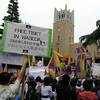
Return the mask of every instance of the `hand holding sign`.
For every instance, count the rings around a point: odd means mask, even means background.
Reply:
[[[28,63],[28,56],[26,55],[24,55],[23,58],[22,66],[26,66]]]

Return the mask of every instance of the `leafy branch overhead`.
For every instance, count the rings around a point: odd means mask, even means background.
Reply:
[[[99,19],[96,23],[97,29],[94,30],[91,34],[85,35],[80,37],[79,39],[83,46],[86,47],[89,45],[94,44],[96,44],[97,48],[100,48],[100,21]]]
[[[8,21],[20,23],[22,21],[19,19],[19,15],[18,8],[19,8],[18,4],[18,0],[10,0],[9,4],[8,5],[8,9],[7,14],[9,15],[5,16],[4,16],[3,20],[7,20]],[[4,25],[3,23],[2,25]]]
[[[9,15],[5,16],[4,16],[3,20],[6,20],[12,22],[21,23],[21,19],[20,21],[19,16],[18,8],[19,8],[18,4],[18,0],[10,0],[9,4],[8,5],[8,9],[7,14]],[[2,38],[3,30],[4,29],[0,29],[0,38]],[[4,26],[4,24],[3,22],[1,26],[5,27]]]

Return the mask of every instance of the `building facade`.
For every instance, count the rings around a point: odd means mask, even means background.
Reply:
[[[71,50],[70,52],[71,46],[69,45],[74,43],[74,11],[67,10],[67,5],[65,5],[65,9],[63,11],[62,8],[59,12],[55,7],[54,13],[54,17],[53,30],[53,50],[54,50],[64,55],[65,57],[66,55],[69,56],[71,55]]]
[[[72,56],[70,57],[74,58],[76,54],[76,48],[78,48],[82,46],[82,44],[80,43],[74,43],[74,10],[71,11],[67,9],[67,5],[65,5],[65,9],[63,11],[62,8],[59,12],[55,7],[54,13],[54,17],[53,30],[53,50],[54,50],[60,53],[64,56]],[[98,51],[95,44],[87,46],[87,49],[94,61],[95,61],[95,58],[100,59],[100,48]]]

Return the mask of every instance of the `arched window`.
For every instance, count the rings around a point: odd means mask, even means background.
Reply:
[[[62,18],[65,18],[65,13],[62,13]]]

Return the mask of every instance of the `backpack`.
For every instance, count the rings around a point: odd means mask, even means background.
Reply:
[[[78,100],[97,100],[97,96],[95,92],[87,91],[82,91],[84,92],[80,92],[78,96]]]

